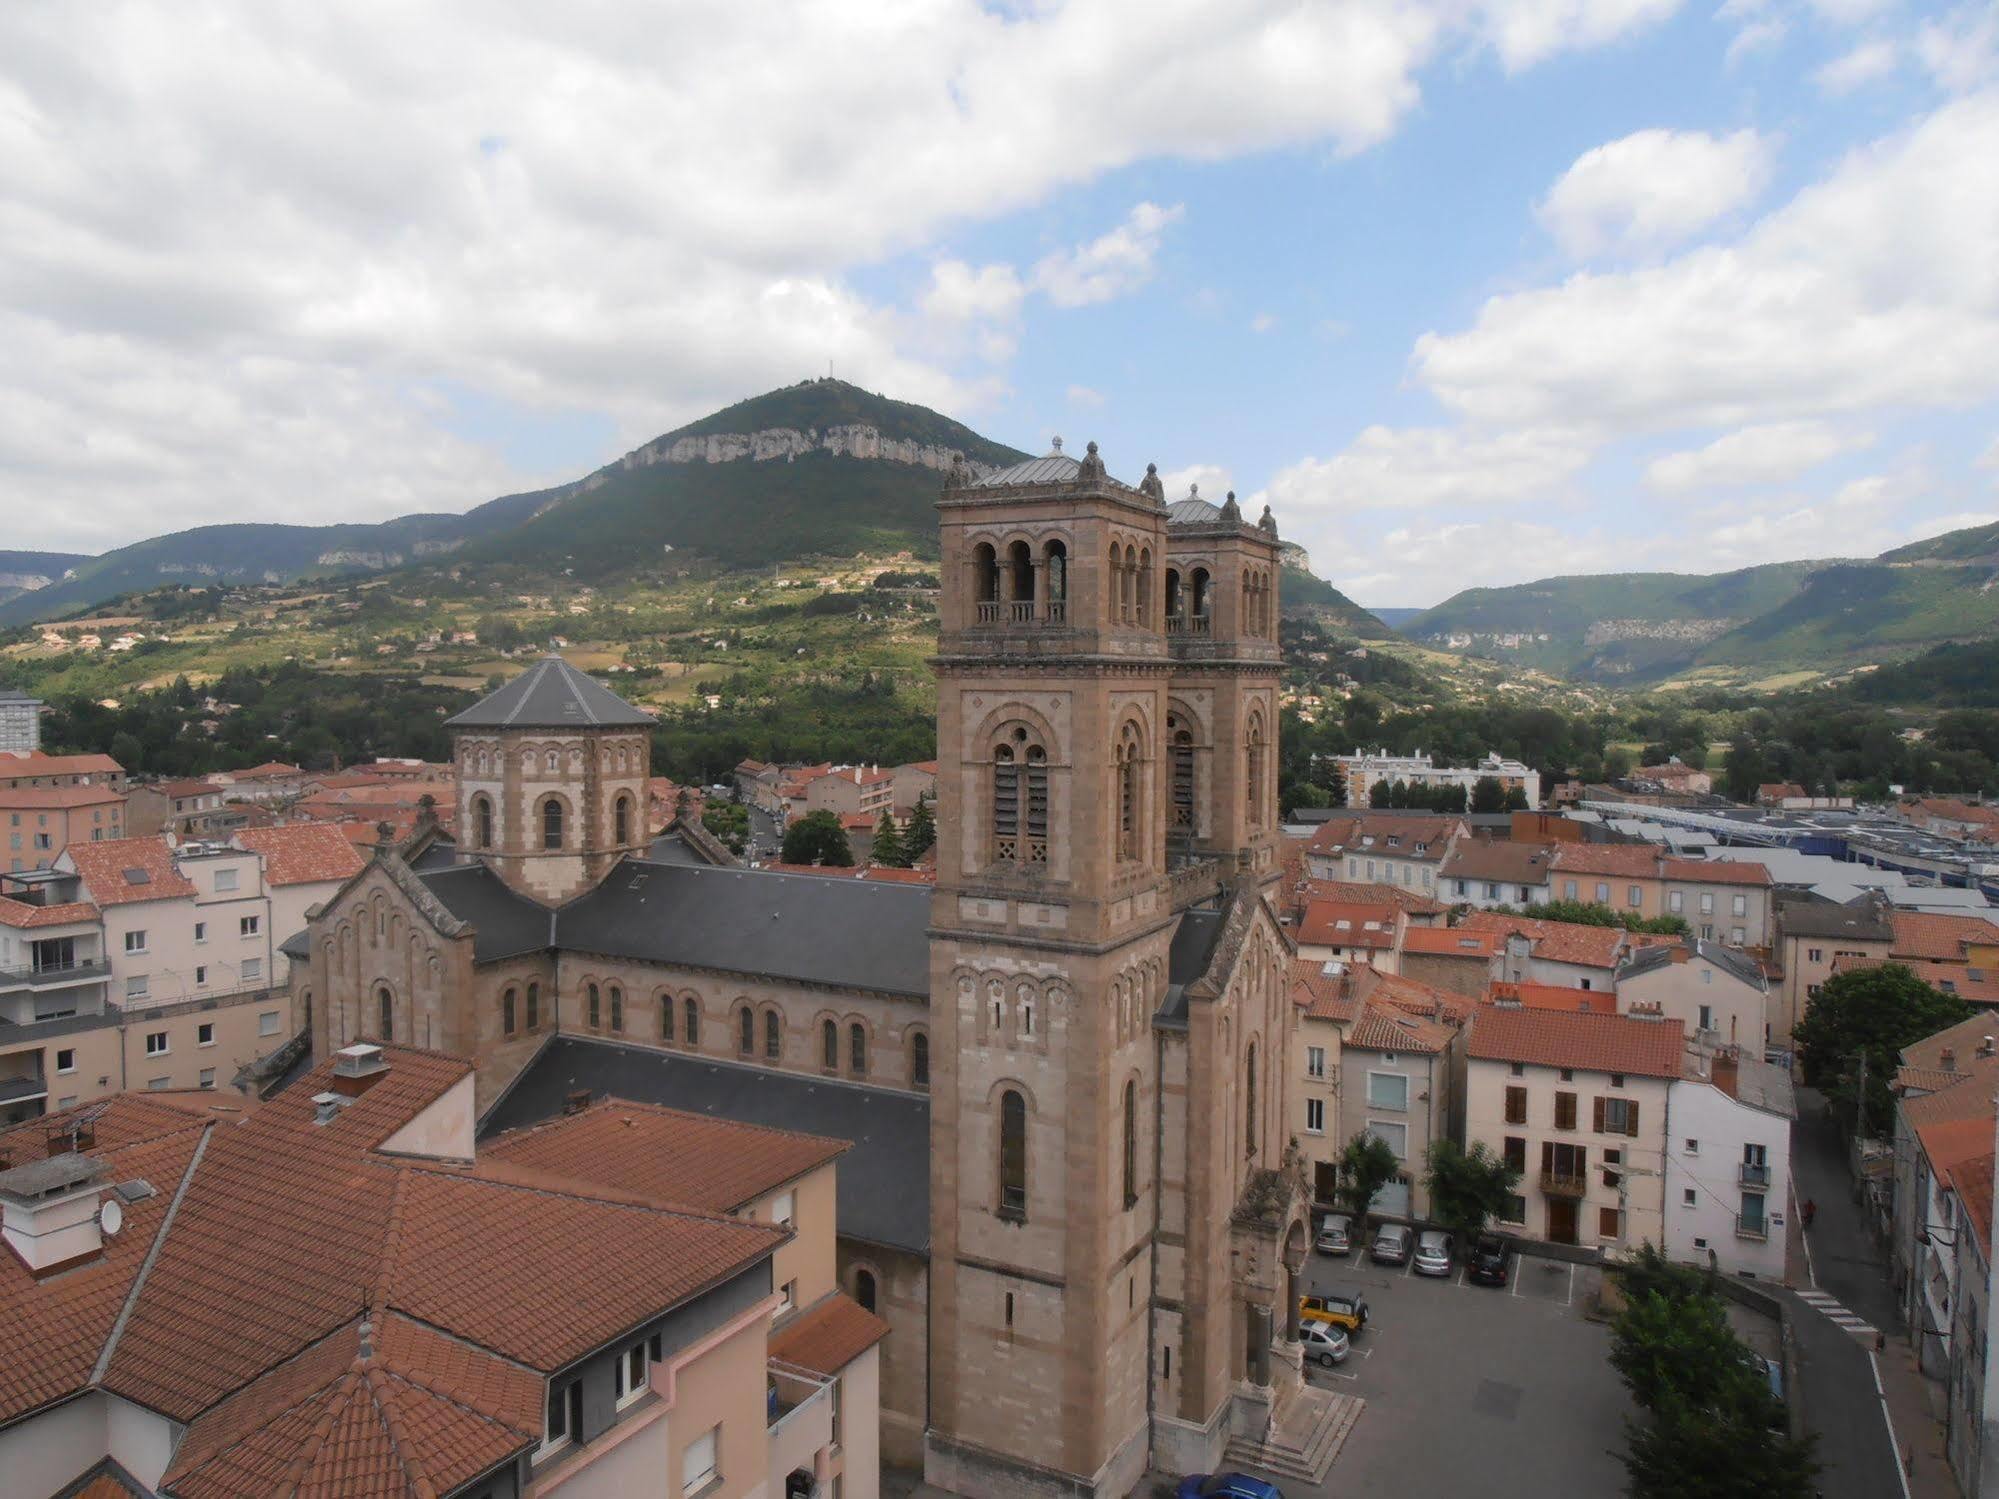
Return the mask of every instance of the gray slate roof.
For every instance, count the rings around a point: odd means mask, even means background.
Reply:
[[[1195,496],[1190,496],[1167,505],[1167,519],[1169,526],[1176,525],[1204,526],[1218,524],[1221,516],[1220,508]]]
[[[650,727],[655,720],[559,657],[551,654],[477,703],[447,721],[447,728],[543,728]]]
[[[1783,936],[1807,936],[1885,942],[1893,941],[1893,928],[1885,903],[1869,894],[1847,903],[1838,905],[1821,902],[1801,902],[1785,906],[1781,912],[1779,925]]]
[[[548,948],[552,943],[553,929],[552,912],[508,888],[503,881],[483,864],[470,864],[423,872],[416,877],[453,916],[474,927],[474,961],[487,962]]]
[[[928,928],[932,890],[927,886],[627,860],[597,887],[557,912],[556,940],[565,949],[782,979],[927,997],[930,989]]]
[[[1187,1021],[1186,987],[1206,974],[1225,924],[1225,910],[1196,908],[1183,913],[1169,946],[1168,984],[1164,1000],[1154,1022],[1168,1029],[1185,1030]]]
[[[597,1094],[846,1140],[853,1146],[837,1166],[837,1230],[840,1235],[924,1255],[929,1249],[929,1097],[760,1067],[564,1035],[547,1044],[481,1125],[481,1138],[559,1115],[569,1092],[586,1088]]]

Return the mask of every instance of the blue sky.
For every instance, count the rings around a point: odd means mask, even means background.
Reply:
[[[1438,0],[1397,5],[1097,0],[982,8],[963,0],[836,8],[768,0],[702,16],[607,0],[557,18],[530,4],[346,11],[322,28],[247,4],[214,6],[199,46],[150,5],[113,6],[95,26],[53,8],[0,19],[0,157],[18,163],[0,207],[0,545],[97,549],[203,520],[368,520],[573,477],[659,432],[755,391],[825,370],[939,408],[1022,448],[1095,437],[1114,469],[1268,501],[1325,575],[1367,604],[1429,605],[1461,588],[1577,571],[1728,568],[1804,556],[1863,554],[1999,512],[1999,7],[1862,0]]]

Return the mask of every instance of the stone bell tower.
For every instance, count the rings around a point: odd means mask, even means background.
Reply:
[[[446,723],[453,735],[457,780],[455,835],[458,854],[485,862],[511,887],[543,904],[556,905],[596,885],[622,855],[642,852],[646,845],[651,718],[553,653]]]

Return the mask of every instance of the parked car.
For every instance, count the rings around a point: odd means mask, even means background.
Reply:
[[[1313,1318],[1300,1318],[1300,1336],[1304,1357],[1315,1360],[1329,1368],[1346,1360],[1351,1349],[1347,1332],[1333,1323]]]
[[[1510,1251],[1505,1241],[1493,1235],[1482,1235],[1475,1241],[1468,1260],[1467,1279],[1479,1284],[1505,1288],[1510,1279]]]
[[[1451,1239],[1447,1233],[1439,1230],[1424,1230],[1417,1236],[1412,1267],[1415,1273],[1428,1276],[1447,1277],[1452,1274],[1453,1266]]]
[[[1411,1248],[1411,1233],[1409,1227],[1399,1224],[1384,1224],[1377,1230],[1370,1251],[1371,1259],[1378,1264],[1401,1265],[1407,1263]]]
[[[1788,1434],[1789,1419],[1785,1401],[1783,1368],[1778,1360],[1764,1358],[1759,1360],[1768,1382],[1768,1386],[1773,1399],[1771,1430],[1780,1435]]]
[[[1176,1491],[1176,1499],[1283,1499],[1282,1492],[1274,1484],[1239,1472],[1188,1476],[1182,1479]]]
[[[1343,1257],[1349,1255],[1352,1249],[1352,1220],[1350,1216],[1342,1213],[1331,1213],[1326,1216],[1321,1225],[1315,1244],[1316,1249],[1319,1254]]]
[[[1349,1333],[1359,1332],[1365,1325],[1371,1313],[1367,1301],[1356,1291],[1332,1290],[1322,1294],[1307,1294],[1300,1297],[1301,1319],[1330,1323]]]

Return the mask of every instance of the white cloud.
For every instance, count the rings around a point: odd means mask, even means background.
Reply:
[[[1813,75],[1814,81],[1823,92],[1836,97],[1845,95],[1890,76],[1899,66],[1901,48],[1894,42],[1884,38],[1861,42],[1846,53],[1817,69]]]
[[[1306,458],[1279,471],[1269,482],[1267,498],[1281,515],[1366,507],[1400,510],[1455,504],[1485,506],[1551,498],[1586,464],[1590,449],[1572,433],[1554,428],[1471,435],[1451,429],[1371,427],[1364,429],[1344,451],[1329,459]]]
[[[1787,482],[1834,456],[1870,446],[1872,434],[1839,429],[1819,421],[1801,421],[1748,427],[1726,435],[1701,448],[1670,453],[1653,460],[1646,469],[1646,482],[1656,490],[1679,492],[1713,486]]]
[[[945,260],[932,267],[932,281],[919,300],[924,313],[953,323],[978,319],[1006,319],[1016,315],[1025,292],[1015,268],[1006,264],[989,264],[975,269],[961,260]]]
[[[1999,0],[1974,1],[1921,24],[1913,47],[1919,60],[1941,87],[1957,92],[1967,91],[1999,76]]]
[[[1975,512],[1962,512],[1931,517],[1912,525],[1903,538],[1903,542],[1913,542],[1944,534],[1951,531],[1985,526],[1999,522],[1999,513],[1988,511]]]
[[[1033,284],[1057,306],[1074,307],[1106,301],[1132,292],[1151,279],[1165,229],[1185,216],[1182,204],[1163,208],[1148,201],[1135,206],[1124,223],[1085,245],[1044,257],[1034,268]]]
[[[1976,461],[1978,467],[1999,469],[1999,439],[1995,439]]]
[[[1101,408],[1106,400],[1100,391],[1076,383],[1067,387],[1066,398],[1069,405],[1080,410],[1091,410]]]
[[[1511,71],[1527,67],[1563,50],[1592,47],[1645,30],[1677,12],[1680,0],[1493,0],[1483,8],[1485,29],[1503,64]]]
[[[1620,273],[1576,275],[1557,286],[1491,297],[1464,333],[1423,335],[1412,355],[1416,377],[1449,407],[1481,425],[1585,426],[1605,433],[1751,424],[1857,412],[1893,405],[1964,406],[1999,392],[1999,93],[1959,99],[1900,134],[1851,154],[1826,177],[1765,218],[1736,243],[1696,248],[1660,265]]]
[[[1197,488],[1201,497],[1219,505],[1233,486],[1232,473],[1227,467],[1210,464],[1197,463],[1164,471],[1159,474],[1168,503],[1184,498]]]
[[[1870,20],[1892,7],[1896,0],[1809,0],[1810,7],[1823,21],[1835,26],[1851,27]]]
[[[1323,574],[1357,602],[1384,607],[1421,607],[1433,605],[1465,588],[1509,585],[1527,579],[1615,570],[1629,565],[1629,547],[1588,528],[1546,525],[1512,517],[1395,527],[1381,534],[1361,525],[1375,517],[1347,517],[1288,530],[1308,545]],[[1357,552],[1369,566],[1359,573],[1339,564]],[[1278,511],[1279,524],[1286,525],[1286,514]]]
[[[1774,145],[1751,129],[1720,137],[1698,132],[1647,129],[1585,152],[1559,179],[1536,210],[1542,225],[1570,255],[1583,260],[1608,252],[1642,253],[1676,244],[1760,196],[1769,178]]]
[[[1789,30],[1788,23],[1780,17],[1771,16],[1751,21],[1741,27],[1732,38],[1724,54],[1725,65],[1733,67],[1750,54],[1771,48],[1782,42]]]

